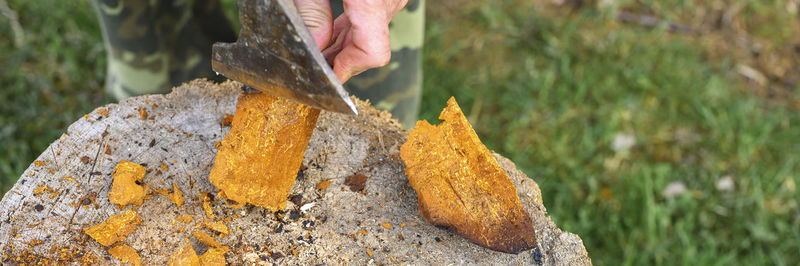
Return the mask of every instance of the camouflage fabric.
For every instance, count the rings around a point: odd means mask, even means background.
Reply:
[[[108,56],[108,66],[106,82],[106,90],[118,99],[145,94],[168,92],[170,88],[192,79],[202,77],[218,80],[222,77],[213,74],[210,64],[211,47],[214,42],[235,42],[236,35],[221,10],[219,0],[92,0],[101,23]],[[407,128],[413,126],[417,118],[421,91],[422,74],[421,67],[421,51],[424,29],[424,0],[410,0],[406,7],[395,18],[390,25],[392,57],[388,66],[367,71],[350,79],[345,85],[349,92],[363,99],[368,99],[379,109],[388,110]],[[335,15],[342,14],[342,0],[333,0],[332,5]]]
[[[218,0],[172,0],[168,1],[154,0],[92,0],[100,21],[107,53],[108,63],[106,82],[106,90],[120,100],[128,97],[145,94],[169,92],[169,88],[198,77],[206,77],[212,79],[222,79],[213,74],[210,63],[211,44],[219,41],[232,42],[236,40],[236,34],[222,12]]]
[[[397,119],[408,129],[412,128],[416,122],[418,114],[421,92],[422,79],[421,56],[424,36],[425,0],[409,0],[408,4],[390,23],[390,36],[392,53],[390,62],[386,66],[366,71],[350,79],[345,85],[349,92],[363,99],[369,99],[376,108],[390,111],[393,117]],[[341,0],[332,1],[332,7],[335,17],[343,12]]]

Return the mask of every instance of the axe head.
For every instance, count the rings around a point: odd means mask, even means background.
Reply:
[[[213,45],[212,56],[212,68],[217,72],[229,78],[278,97],[285,97],[316,108],[336,112],[357,115],[356,109],[340,82],[318,48],[315,41],[306,27],[292,0],[238,0],[239,15],[242,28],[237,43],[217,43]]]

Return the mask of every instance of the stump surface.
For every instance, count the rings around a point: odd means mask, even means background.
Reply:
[[[219,84],[198,80],[177,88],[171,94],[137,97],[96,109],[70,126],[67,132],[49,146],[25,172],[0,203],[0,249],[3,261],[43,261],[119,263],[104,247],[83,233],[82,228],[102,222],[110,216],[124,211],[108,201],[114,167],[123,159],[144,165],[147,169],[143,182],[150,186],[149,197],[136,209],[143,221],[123,242],[137,251],[145,264],[161,265],[189,239],[199,256],[209,248],[193,236],[193,231],[203,231],[232,249],[226,255],[227,263],[334,264],[402,263],[407,264],[545,264],[549,265],[592,264],[578,235],[560,231],[546,215],[538,185],[514,167],[513,163],[499,155],[494,155],[516,185],[519,197],[534,223],[539,248],[513,255],[488,250],[452,233],[429,224],[418,215],[416,194],[408,183],[399,151],[407,133],[385,112],[377,111],[364,102],[356,101],[360,115],[356,117],[325,112],[321,114],[303,161],[304,170],[300,172],[293,187],[287,209],[281,213],[273,213],[258,207],[233,208],[217,196],[218,191],[207,179],[217,150],[215,146],[231,128],[219,124],[226,114],[233,114],[241,85],[234,82]],[[186,200],[181,208],[164,196],[152,191],[156,189],[172,190],[174,183],[181,189]],[[221,236],[203,226],[203,220],[222,221],[231,230],[230,234]],[[344,181],[355,174],[367,176],[363,192],[351,191]],[[205,214],[202,193],[209,193],[214,220]],[[183,215],[192,216],[189,224],[175,219]],[[326,180],[331,184],[322,190],[316,186]]]

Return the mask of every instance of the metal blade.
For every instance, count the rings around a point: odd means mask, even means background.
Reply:
[[[292,0],[238,0],[239,15],[242,27],[237,43],[214,43],[212,54],[212,68],[227,77],[276,96],[288,98],[319,109],[343,113],[357,115],[357,110],[321,53],[299,14]]]

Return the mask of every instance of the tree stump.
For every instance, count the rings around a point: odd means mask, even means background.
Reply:
[[[235,208],[217,195],[218,190],[209,182],[208,177],[216,152],[215,143],[221,141],[230,128],[219,124],[226,114],[232,114],[242,85],[235,82],[216,84],[201,79],[176,88],[169,94],[137,97],[99,108],[72,124],[64,134],[44,151],[0,202],[0,250],[3,262],[121,263],[108,253],[108,249],[86,235],[82,228],[102,222],[110,216],[125,211],[110,203],[107,195],[111,188],[113,168],[122,160],[132,161],[148,168],[143,180],[149,187],[148,196],[140,207],[128,206],[141,214],[142,222],[123,242],[136,250],[145,264],[161,265],[189,239],[198,255],[209,249],[192,235],[194,231],[215,234],[202,226],[204,220],[222,221],[230,230],[229,234],[216,236],[218,242],[231,248],[226,257],[227,263],[336,264],[400,263],[405,264],[538,264],[557,265],[592,264],[581,240],[577,235],[562,231],[548,218],[537,183],[515,168],[513,163],[499,155],[494,155],[515,183],[519,197],[534,222],[539,247],[514,255],[488,250],[423,220],[418,214],[416,194],[409,184],[398,152],[408,133],[387,113],[373,109],[368,103],[356,101],[360,116],[349,116],[326,112],[321,114],[293,188],[286,211],[273,213],[254,206]],[[186,200],[180,208],[160,193],[153,193],[155,189],[172,190],[173,183],[181,189]],[[353,174],[366,176],[363,190],[351,191],[352,184]],[[210,202],[212,218],[204,210],[204,199]],[[188,223],[175,218],[184,215],[193,217]]]

